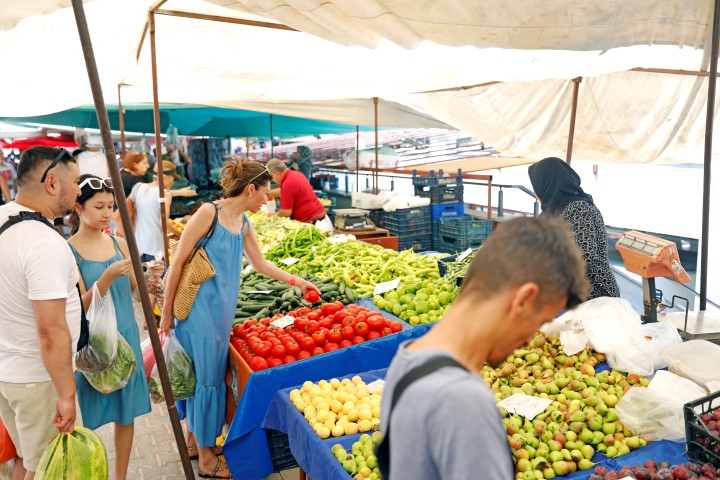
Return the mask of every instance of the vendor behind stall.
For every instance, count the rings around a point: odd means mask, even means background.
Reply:
[[[320,202],[308,180],[301,172],[289,169],[280,159],[272,159],[267,163],[266,168],[270,173],[274,182],[280,184],[280,210],[272,214],[291,218],[306,223],[314,223],[319,229],[328,231],[332,230],[332,223],[326,215],[325,208]]]

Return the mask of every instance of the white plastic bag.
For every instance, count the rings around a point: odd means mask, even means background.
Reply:
[[[192,397],[194,395],[196,380],[193,361],[182,346],[173,332],[164,341],[162,350],[167,367],[170,383],[175,400],[180,400]],[[151,400],[155,403],[161,403],[164,399],[164,395],[157,367],[157,365],[155,365],[148,381]]]
[[[357,150],[349,150],[342,154],[343,162],[347,169],[354,171],[356,168],[365,169],[375,168],[376,164],[376,157],[374,148],[368,149],[360,149],[359,161],[356,161],[357,154]],[[389,169],[396,168],[400,158],[396,151],[389,147],[383,146],[378,149],[377,163],[378,169]]]
[[[101,297],[97,284],[93,284],[92,291],[92,301],[87,316],[89,323],[89,344],[75,354],[75,364],[77,370],[86,373],[97,373],[105,371],[112,363],[116,357],[118,340],[117,323],[113,300],[109,290]]]
[[[645,341],[640,343],[639,348],[640,353],[649,359],[653,360],[653,365],[656,370],[668,367],[668,362],[664,359],[663,354],[669,347],[682,343],[682,339],[676,327],[670,323],[654,322],[641,325],[641,332]]]
[[[91,373],[83,372],[83,374],[91,386],[101,393],[108,394],[125,387],[134,373],[136,372],[138,361],[132,348],[122,335],[117,335],[117,354],[109,367],[104,371],[97,373]]]
[[[686,403],[706,395],[705,390],[693,382],[670,372],[659,370],[647,388],[631,388],[621,399],[615,408],[619,420],[635,434],[651,441],[658,440],[685,441],[685,432],[683,407]]]

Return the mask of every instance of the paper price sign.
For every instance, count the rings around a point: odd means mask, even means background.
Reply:
[[[294,323],[295,317],[288,315],[286,315],[271,322],[270,324],[277,327],[282,328],[284,328]]]
[[[248,294],[269,294],[273,292],[273,290],[260,290],[258,291],[251,291],[245,292]]]
[[[525,417],[530,420],[544,411],[552,402],[553,400],[516,393],[499,402],[498,405],[506,409],[508,412],[517,414]]]
[[[292,265],[300,261],[298,260],[300,259],[290,257],[280,260],[280,262],[286,265]]]
[[[384,293],[388,291],[396,289],[399,286],[400,278],[397,278],[391,281],[376,284],[375,289],[373,294],[376,295]]]
[[[458,263],[459,262],[463,260],[469,256],[472,252],[472,250],[473,249],[469,248],[462,252],[457,259]]]

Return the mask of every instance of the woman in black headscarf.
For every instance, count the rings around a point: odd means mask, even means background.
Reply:
[[[607,250],[607,235],[602,215],[593,202],[592,196],[584,192],[580,185],[580,177],[567,163],[557,157],[549,157],[529,167],[528,172],[532,186],[541,204],[543,214],[559,216],[570,226],[577,244],[582,251],[586,262],[587,274],[591,284],[589,299],[603,296],[620,297],[619,287],[609,264]]]

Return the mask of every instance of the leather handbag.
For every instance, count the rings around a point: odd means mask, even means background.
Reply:
[[[215,215],[209,228],[203,237],[199,240],[190,256],[183,266],[181,275],[176,290],[173,302],[173,316],[178,320],[183,320],[187,319],[201,284],[216,275],[215,269],[208,257],[204,247],[214,231],[218,220],[218,212],[217,207],[214,203],[215,209]],[[170,254],[174,257],[177,244]]]

